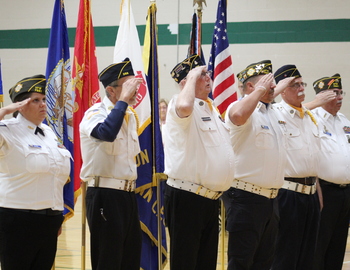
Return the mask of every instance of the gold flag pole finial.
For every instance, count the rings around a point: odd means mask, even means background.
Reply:
[[[198,5],[197,9],[198,23],[198,31],[199,41],[198,48],[200,48],[201,48],[201,36],[202,38],[201,31],[202,33],[201,28],[202,16],[203,2],[207,7],[206,0],[193,0],[193,6]],[[201,50],[199,49],[198,54],[199,55],[201,56]]]
[[[193,5],[194,7],[197,3],[198,5],[198,9],[202,10],[202,6],[203,2],[207,7],[206,0],[193,0]]]

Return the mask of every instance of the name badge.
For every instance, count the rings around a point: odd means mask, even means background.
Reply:
[[[211,121],[211,117],[202,117],[202,119],[201,117],[202,121]]]
[[[39,148],[37,149],[43,148],[39,145],[29,145],[30,148]]]

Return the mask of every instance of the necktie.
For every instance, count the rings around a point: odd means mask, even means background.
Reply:
[[[211,111],[212,111],[213,107],[211,101],[208,99],[204,101],[208,104],[208,105]]]
[[[46,136],[45,135],[43,131],[40,127],[36,127],[35,134],[36,136],[39,132],[42,136]]]

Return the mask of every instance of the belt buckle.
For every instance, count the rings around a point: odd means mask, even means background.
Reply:
[[[200,195],[200,192],[203,187],[204,186],[198,185],[198,187],[195,193],[195,194]]]
[[[125,180],[124,190],[130,192],[132,191],[132,187],[133,181]]]
[[[307,194],[306,190],[307,186],[306,185],[302,185],[301,193],[306,194]]]
[[[100,176],[96,176],[92,179],[94,179],[93,187],[99,187]]]
[[[276,198],[278,194],[278,189],[273,189],[275,188],[271,189],[270,197],[268,198],[272,199]]]

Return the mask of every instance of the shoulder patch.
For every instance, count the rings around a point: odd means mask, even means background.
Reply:
[[[98,114],[101,112],[97,109],[93,110],[92,110],[87,113],[87,116],[86,116],[88,120],[94,115]]]

